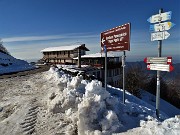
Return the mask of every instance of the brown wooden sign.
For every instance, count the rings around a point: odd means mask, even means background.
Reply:
[[[130,23],[126,23],[128,24],[125,24],[121,26],[119,26],[114,28],[101,33],[101,46],[102,50],[104,50],[104,46],[106,46],[108,52],[109,51],[126,51],[124,50],[130,51]]]

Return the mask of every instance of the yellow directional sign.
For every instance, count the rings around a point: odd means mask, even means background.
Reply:
[[[156,32],[168,30],[172,28],[175,24],[171,22],[163,22],[165,23],[153,24],[155,25],[150,25],[150,31],[152,31]]]

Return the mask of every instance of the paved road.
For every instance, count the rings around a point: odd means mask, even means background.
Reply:
[[[27,71],[18,72],[12,73],[1,75],[0,74],[0,79],[11,78],[11,77],[24,76],[37,73],[42,72],[49,70],[50,66],[46,65],[42,66],[39,66],[39,68]]]

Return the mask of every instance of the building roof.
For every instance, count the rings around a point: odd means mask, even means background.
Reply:
[[[105,57],[105,54],[103,53],[96,53],[92,54],[82,55],[81,58],[98,58]],[[107,55],[107,57],[120,57],[116,55],[115,55],[112,53],[108,52]],[[72,59],[78,59],[78,57],[74,58]]]
[[[59,51],[67,51],[74,50],[80,48],[82,50],[89,51],[89,49],[85,47],[85,44],[81,44],[77,45],[74,45],[66,46],[52,47],[46,48],[40,51],[42,52],[46,52]]]

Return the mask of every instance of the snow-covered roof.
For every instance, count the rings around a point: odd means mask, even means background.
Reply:
[[[68,51],[76,49],[82,46],[83,47],[88,50],[84,45],[85,44],[78,44],[80,45],[75,45],[65,46],[53,47],[49,47],[42,50],[40,51],[42,52],[46,52],[59,51]]]
[[[105,54],[103,53],[96,53],[92,54],[82,55],[81,58],[96,58],[105,57]],[[115,55],[112,53],[108,52],[107,55],[107,57],[120,57],[116,55]],[[77,57],[73,59],[78,59],[78,57]]]

